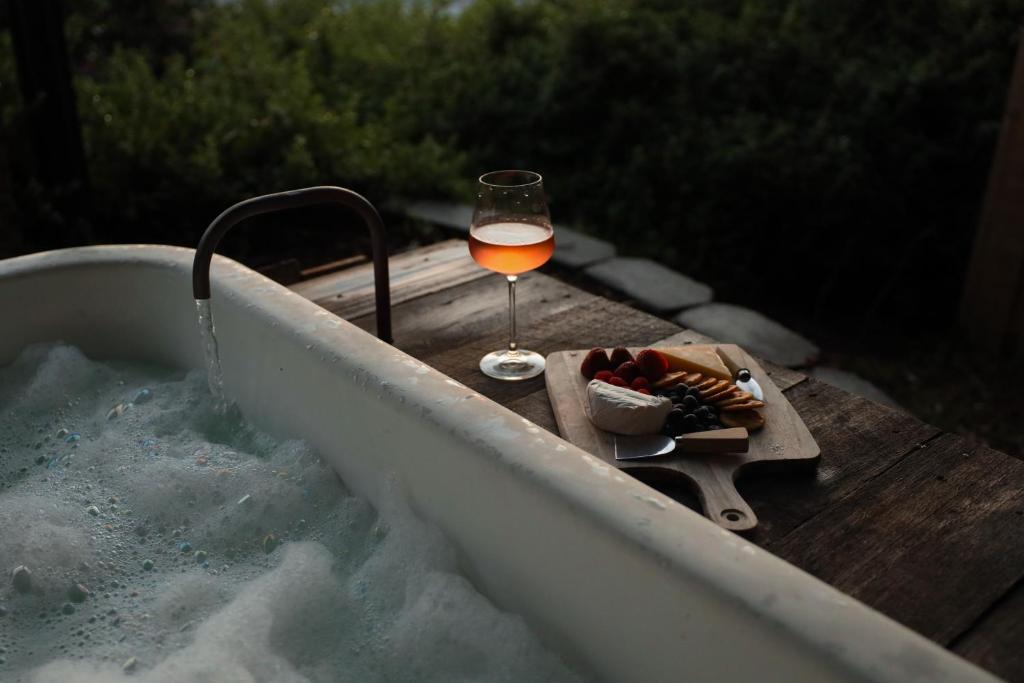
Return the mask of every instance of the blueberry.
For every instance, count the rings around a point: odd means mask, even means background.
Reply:
[[[700,396],[699,390],[693,387],[692,387],[687,391],[687,395],[693,396],[695,398],[699,400]]]
[[[708,430],[719,430],[723,427],[717,424],[711,424],[709,425],[708,426]]]
[[[683,400],[683,405],[691,410],[693,410],[697,408],[699,404],[699,400],[695,396],[688,394]]]
[[[686,383],[680,383],[674,387],[673,391],[680,396],[684,396],[688,392],[690,388]]]
[[[697,430],[700,426],[700,422],[696,415],[691,414],[683,416],[683,425],[691,431]]]
[[[678,409],[672,409],[669,413],[666,419],[666,424],[673,429],[677,430],[683,426],[685,418],[683,411]]]

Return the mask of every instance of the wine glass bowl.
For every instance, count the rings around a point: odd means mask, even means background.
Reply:
[[[470,252],[475,261],[484,268],[507,276],[520,274],[535,269],[548,261],[554,250],[554,237],[552,228],[525,223],[501,222],[471,228],[469,246]]]
[[[540,174],[528,171],[505,170],[488,173],[479,177],[476,203],[469,234],[469,249],[474,260],[483,267],[506,276],[509,289],[510,330],[508,348],[487,354],[480,361],[481,372],[493,378],[506,381],[519,381],[535,377],[544,371],[544,356],[519,348],[516,339],[515,294],[518,275],[545,264],[554,253],[555,241]]]

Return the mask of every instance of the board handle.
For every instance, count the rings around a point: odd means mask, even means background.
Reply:
[[[708,476],[704,478],[697,487],[705,515],[720,526],[734,532],[748,531],[757,527],[758,519],[753,510],[740,495],[734,484],[732,472],[724,469],[707,467]]]

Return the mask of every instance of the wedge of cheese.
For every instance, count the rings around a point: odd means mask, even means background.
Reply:
[[[587,386],[587,397],[586,414],[594,425],[600,429],[617,434],[630,435],[654,434],[660,431],[672,406],[671,401],[665,397],[645,395],[627,388],[615,386],[598,380],[592,380]]]
[[[711,377],[732,381],[731,373],[716,352],[714,345],[700,344],[694,344],[678,347],[658,348],[669,364],[669,372],[698,372]]]

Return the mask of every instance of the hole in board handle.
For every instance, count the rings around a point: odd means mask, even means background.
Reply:
[[[731,522],[736,522],[740,521],[745,518],[745,514],[742,511],[734,509],[728,509],[723,511],[722,511],[721,515],[726,519]]]

